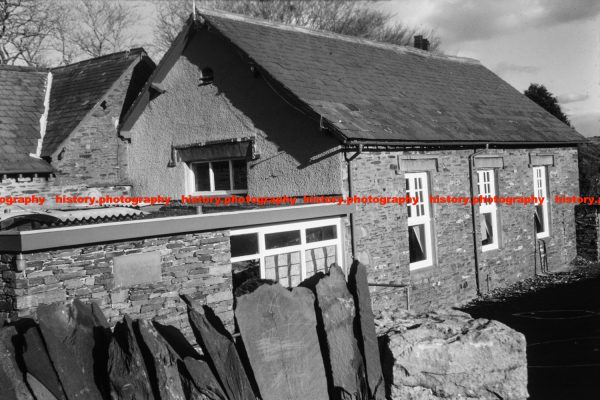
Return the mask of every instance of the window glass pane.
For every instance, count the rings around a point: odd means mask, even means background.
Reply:
[[[221,161],[217,162],[211,162],[214,178],[214,182],[215,190],[230,190],[229,161]]]
[[[249,280],[260,279],[260,263],[259,259],[254,259],[233,263],[232,262],[232,267],[233,289],[234,291],[239,287],[245,282]]]
[[[420,224],[422,225],[409,226],[409,249],[410,263],[412,263],[425,260],[427,258],[427,254],[425,232],[425,224]]]
[[[210,191],[209,165],[208,163],[192,163],[192,169],[194,173],[195,179],[195,191]]]
[[[313,228],[306,228],[306,239],[307,243],[311,243],[321,241],[335,239],[337,238],[337,229],[335,225],[330,225],[332,226],[328,226]]]
[[[492,244],[495,242],[493,226],[493,217],[491,212],[489,213],[482,213],[480,217],[482,241],[482,245],[487,245]]]
[[[266,249],[272,249],[290,246],[297,245],[301,243],[300,231],[297,230],[295,231],[279,232],[275,233],[265,234],[265,245]]]
[[[337,262],[336,254],[337,250],[335,245],[334,245],[305,250],[306,270],[307,278],[319,272],[327,273],[331,265]]]
[[[297,286],[301,281],[300,251],[274,255],[265,257],[265,278],[279,282],[283,287],[290,287]]]
[[[544,208],[544,206],[542,205],[536,205],[535,208],[535,225],[537,233],[545,232]]]
[[[259,252],[258,245],[258,233],[248,233],[250,234],[235,235],[230,237],[231,251],[231,257],[238,257],[247,255],[256,254]]]
[[[232,160],[233,172],[233,178],[234,190],[240,190],[247,189],[247,166],[245,160]]]

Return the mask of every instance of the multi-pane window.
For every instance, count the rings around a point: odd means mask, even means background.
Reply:
[[[547,169],[545,166],[533,167],[534,196],[544,198],[544,203],[535,205],[535,225],[538,238],[548,237],[550,233],[548,197],[547,182]]]
[[[410,262],[410,269],[415,269],[429,266],[433,264],[433,249],[432,242],[431,213],[429,204],[428,175],[424,172],[418,173],[408,173],[405,175],[406,191],[407,195],[417,199],[416,203],[411,202],[407,207],[408,219],[409,252]]]
[[[192,192],[209,192],[218,194],[243,193],[247,191],[247,173],[246,160],[240,159],[236,160],[230,160],[203,162],[193,162],[189,164],[190,176],[190,186]]]
[[[236,230],[231,231],[230,241],[231,245],[231,258],[234,274],[234,287],[251,277],[258,277],[275,281],[286,287],[296,286],[305,279],[319,272],[327,272],[332,263],[342,266],[342,256],[340,219],[332,219],[320,220]]]
[[[477,171],[477,175],[479,195],[485,199],[479,204],[480,221],[482,241],[482,251],[485,251],[499,248],[498,221],[498,212],[496,203],[490,200],[497,194],[496,189],[495,175],[494,170],[485,170]]]

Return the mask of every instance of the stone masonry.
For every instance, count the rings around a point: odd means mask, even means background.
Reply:
[[[463,302],[476,296],[475,268],[470,205],[432,204],[434,261],[434,266],[410,271],[407,228],[407,212],[405,206],[368,204],[358,206],[354,217],[358,259],[369,266],[370,282],[410,286],[410,307],[418,310],[429,309]],[[529,154],[553,154],[555,165],[548,165],[551,228],[550,237],[546,239],[550,270],[567,265],[576,255],[574,205],[554,204],[554,194],[578,195],[577,149],[573,148],[546,148],[542,149],[491,149],[485,154],[503,158],[504,167],[497,169],[498,196],[528,196],[533,194],[533,176]],[[437,170],[429,172],[430,195],[469,196],[468,159],[473,150],[441,150],[422,152],[364,152],[351,162],[353,195],[393,196],[406,195],[404,172],[400,168],[399,158],[419,157],[437,160]],[[534,273],[534,205],[498,205],[500,228],[500,248],[482,253],[479,245],[480,287],[483,293],[528,277]],[[393,287],[372,287],[374,311],[392,310],[407,307],[407,288]],[[475,228],[480,241],[480,225],[478,220]]]
[[[15,254],[4,254],[0,255],[0,268],[2,275],[0,298],[0,312],[9,318],[35,316],[38,305],[69,300],[77,298],[85,302],[97,302],[113,326],[125,313],[134,318],[155,318],[159,323],[179,327],[189,339],[194,338],[188,323],[186,305],[180,296],[189,295],[195,306],[209,304],[229,329],[233,329],[233,303],[229,235],[227,231],[215,231],[167,236],[58,249],[25,254],[26,268],[24,273],[15,272]],[[118,256],[159,251],[162,280],[153,283],[133,285],[128,287],[116,287],[113,271],[113,259]]]

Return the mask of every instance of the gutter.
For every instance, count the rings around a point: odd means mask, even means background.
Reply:
[[[479,242],[477,238],[476,230],[476,226],[478,219],[476,216],[476,208],[474,202],[471,202],[472,235],[473,239],[474,251],[475,273],[476,287],[476,293],[478,297],[481,296],[479,263],[478,246]],[[469,164],[469,171],[470,193],[471,198],[473,198],[475,189],[474,186],[474,177],[475,157],[489,150],[489,144],[486,144],[485,149],[476,150],[470,155],[468,156]]]

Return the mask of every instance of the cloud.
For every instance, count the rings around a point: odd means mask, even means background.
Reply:
[[[540,68],[534,66],[513,64],[504,62],[501,62],[495,66],[494,71],[499,75],[503,75],[510,72],[514,73],[531,74],[539,72]]]
[[[600,0],[502,0],[435,0],[436,7],[428,7],[428,12],[423,22],[437,30],[445,42],[485,39],[504,33],[513,33],[533,28],[539,28],[577,21],[584,21],[600,15]]]
[[[568,94],[563,94],[558,96],[558,99],[561,104],[565,104],[583,101],[588,99],[590,97],[589,94],[579,93],[566,93]]]

